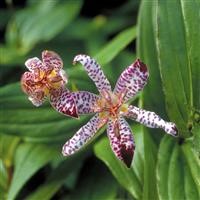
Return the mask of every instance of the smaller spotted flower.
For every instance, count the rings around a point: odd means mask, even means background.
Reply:
[[[129,168],[133,158],[135,147],[134,137],[131,129],[125,119],[125,117],[132,119],[151,128],[162,128],[168,135],[177,136],[178,132],[175,124],[171,122],[166,122],[153,112],[147,111],[128,104],[128,101],[144,88],[147,82],[149,74],[146,65],[138,59],[131,65],[126,68],[122,73],[119,78],[113,91],[111,90],[111,86],[97,62],[93,59],[86,55],[77,55],[74,59],[74,63],[79,62],[82,64],[90,77],[94,82],[101,95],[96,95],[86,91],[75,92],[71,93],[76,104],[78,115],[94,113],[95,114],[86,125],[80,128],[74,136],[63,145],[63,155],[68,156],[78,151],[84,144],[88,142],[103,125],[107,124],[107,134],[109,138],[111,147],[117,158],[124,162]]]
[[[28,59],[25,64],[29,71],[25,72],[22,76],[21,81],[21,85],[23,90],[28,96],[30,101],[36,106],[40,106],[44,102],[46,98],[49,98],[52,105],[56,110],[66,115],[74,117],[78,117],[76,108],[75,103],[73,98],[70,94],[69,90],[65,89],[64,87],[67,82],[67,78],[64,72],[63,67],[63,63],[59,55],[52,51],[46,50],[42,52],[42,61],[36,57]]]

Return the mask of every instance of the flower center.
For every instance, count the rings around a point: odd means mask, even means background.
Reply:
[[[36,74],[35,79],[34,81],[37,88],[43,90],[45,95],[48,95],[50,90],[55,89],[59,89],[64,84],[63,79],[55,70],[55,69],[46,71],[42,70],[38,70]]]
[[[107,91],[103,91],[102,94],[101,98],[96,102],[94,109],[95,112],[99,112],[100,113],[100,117],[104,119],[110,118],[114,120],[117,119],[121,112],[126,112],[128,108],[128,105],[123,103],[123,98],[121,95],[115,94],[111,92]]]

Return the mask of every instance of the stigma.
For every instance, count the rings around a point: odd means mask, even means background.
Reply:
[[[116,94],[112,92],[108,91],[103,91],[100,97],[95,104],[94,108],[94,112],[98,112],[101,119],[109,119],[107,118],[114,120],[114,121],[118,119],[119,116],[123,113],[127,112],[128,110],[128,105],[124,103],[123,104],[123,99],[121,95],[122,94]]]

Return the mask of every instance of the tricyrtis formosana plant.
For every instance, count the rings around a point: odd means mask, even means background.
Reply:
[[[84,114],[95,113],[94,117],[85,125],[79,129],[77,133],[63,146],[63,155],[68,156],[74,153],[78,150],[89,140],[90,140],[103,125],[107,124],[107,134],[109,138],[112,149],[116,156],[121,160],[130,168],[135,148],[135,144],[132,132],[128,124],[123,117],[127,117],[143,124],[149,127],[156,128],[162,128],[169,134],[176,136],[179,134],[175,124],[171,122],[166,122],[153,112],[145,111],[134,106],[128,105],[127,101],[135,96],[145,85],[148,79],[149,74],[146,65],[138,59],[131,65],[125,69],[120,76],[113,92],[112,91],[111,86],[97,62],[93,59],[86,55],[78,55],[74,58],[73,63],[79,62],[83,65],[91,79],[93,80],[101,95],[98,96],[92,93],[84,91],[71,92],[67,89],[65,89],[63,84],[67,81],[62,70],[63,63],[60,57],[55,53],[47,50],[42,52],[42,61],[35,57],[28,60],[25,63],[30,72],[25,72],[21,79],[22,88],[28,95],[33,104],[37,106],[41,105],[45,97],[49,97],[51,103],[56,110],[66,115],[74,117]]]
[[[0,39],[0,77],[1,81],[0,100],[0,199],[38,199],[76,199],[80,200],[91,199],[116,199],[195,200],[200,199],[200,57],[200,14],[200,1],[196,0],[188,1],[184,0],[174,1],[169,0],[139,1],[122,1],[122,6],[104,9],[93,18],[90,12],[95,12],[95,5],[88,9],[88,4],[85,0],[51,1],[46,0],[36,1],[27,0],[22,7],[11,6],[7,9],[2,9],[0,20],[0,32],[5,33],[5,37]],[[43,51],[43,49],[52,49],[60,54],[50,51]],[[28,69],[25,73],[24,62]],[[39,58],[42,51],[42,59]]]

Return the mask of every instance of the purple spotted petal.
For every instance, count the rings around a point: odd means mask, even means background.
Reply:
[[[42,52],[42,59],[46,67],[47,68],[51,68],[58,69],[58,70],[62,68],[63,66],[63,62],[59,55],[56,53],[52,51],[50,51],[46,50]]]
[[[111,119],[108,123],[107,132],[110,142],[112,149],[116,156],[121,160],[129,167],[131,166],[131,163],[133,158],[135,146],[133,137],[132,132],[128,124],[124,119],[125,118],[120,117],[119,120],[114,122]]]
[[[105,76],[99,65],[95,60],[90,57],[86,55],[78,55],[74,58],[73,63],[79,62],[83,65],[91,79],[93,80],[96,86],[100,93],[103,91],[111,91],[111,86],[108,80]]]
[[[125,115],[128,117],[135,120],[136,121],[141,123],[142,124],[146,125],[147,127],[154,128],[160,128],[164,129],[166,133],[172,135],[172,136],[176,136],[178,135],[178,131],[175,124],[171,122],[167,122],[165,121],[156,114],[153,112],[148,111],[138,108],[134,106],[130,105],[128,109],[128,113]]]
[[[78,130],[74,136],[64,144],[62,151],[62,152],[64,156],[68,156],[76,152],[77,151],[91,139],[95,134],[98,130],[100,128],[105,124],[102,124],[98,115],[97,113],[93,118],[91,118],[89,122]]]
[[[138,59],[134,62],[134,63],[125,69],[120,76],[115,87],[114,92],[118,94],[123,93],[124,93],[124,101],[126,101],[135,96],[138,92],[142,90],[147,82],[148,76],[149,76],[147,68],[147,66]]]
[[[72,92],[71,94],[73,97],[75,101],[77,109],[78,114],[85,114],[94,113],[95,104],[99,98],[100,97],[92,93],[85,91],[80,91],[78,92]]]
[[[75,101],[73,97],[69,91],[67,90],[64,91],[60,90],[55,90],[51,93],[50,98],[50,102],[53,107],[59,112],[65,115],[72,116],[70,117],[78,118],[78,115],[76,106]]]
[[[29,59],[25,62],[25,66],[29,69],[29,71],[33,72],[37,69],[44,69],[44,66],[40,59],[36,57],[34,57]]]
[[[42,105],[44,103],[45,99],[45,95],[43,91],[41,90],[35,90],[33,94],[32,92],[32,95],[27,98],[32,102],[32,104],[37,107],[38,107]]]

